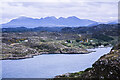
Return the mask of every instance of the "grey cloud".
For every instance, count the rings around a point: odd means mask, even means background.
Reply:
[[[49,2],[13,2],[11,3],[6,3],[5,7],[4,5],[3,8],[4,6],[3,16],[3,20],[10,19],[15,17],[19,17],[20,15],[24,15],[30,17],[36,17],[38,18],[48,16],[65,17],[72,16],[76,16],[80,18],[92,19],[93,20],[100,21],[96,19],[99,18],[100,18],[102,22],[103,19],[103,23],[105,21],[109,21],[110,19],[108,18],[113,17],[117,17],[117,2],[66,2],[68,3],[64,2],[51,2],[53,3]]]

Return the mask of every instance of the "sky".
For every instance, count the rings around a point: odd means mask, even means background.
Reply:
[[[42,18],[49,16],[54,16],[58,18],[60,17],[64,17],[75,16],[81,19],[88,19],[93,20],[99,22],[107,22],[117,20],[118,16],[118,1],[120,0],[0,0],[0,24],[9,22],[9,21],[18,17],[23,16],[35,18],[39,18],[44,17]]]

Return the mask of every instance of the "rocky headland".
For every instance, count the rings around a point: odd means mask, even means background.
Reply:
[[[37,55],[44,54],[86,54],[90,52],[91,51],[87,51],[84,47],[77,45],[81,43],[76,43],[74,39],[76,39],[80,37],[77,35],[64,34],[52,32],[28,32],[22,33],[18,32],[20,33],[3,33],[2,42],[2,53],[0,57],[0,59],[6,60],[7,59],[21,59],[30,58]]]

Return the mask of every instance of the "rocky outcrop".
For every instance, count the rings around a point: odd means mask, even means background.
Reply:
[[[3,43],[2,46],[2,57],[0,57],[0,59],[21,59],[30,58],[37,55],[44,54],[83,54],[90,53],[86,50],[81,48],[67,47],[59,43],[52,42],[36,43],[25,42],[23,43],[15,43],[8,45],[10,44]]]
[[[29,47],[27,47],[23,45],[16,43],[9,45],[8,45],[4,43],[2,45],[2,57],[0,59],[20,59],[32,57],[33,54],[38,53],[37,50]]]

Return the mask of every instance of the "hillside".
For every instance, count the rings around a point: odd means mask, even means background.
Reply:
[[[118,35],[119,29],[118,31],[119,27],[118,28],[119,24],[100,24],[98,25],[97,25],[89,27],[83,27],[85,26],[81,27],[76,27],[72,28],[68,27],[62,29],[61,32],[66,33],[76,33],[79,34],[77,33],[82,34],[101,34],[99,33],[106,35],[114,36],[118,36],[119,34]]]
[[[99,24],[99,25],[88,27],[78,27],[72,28],[68,27],[61,29],[61,32],[64,33],[69,33],[82,34],[86,34],[92,37],[93,38],[94,38],[100,41],[108,41],[106,42],[113,40],[113,37],[116,37],[116,40],[118,38],[120,31],[119,24]]]
[[[35,55],[44,54],[84,54],[89,53],[86,49],[79,45],[78,46],[79,42],[74,41],[79,38],[79,36],[75,34],[65,34],[54,32],[46,32],[42,31],[44,32],[24,32],[20,33],[20,32],[3,33],[2,36],[2,57],[1,55],[0,59],[20,59],[32,57]]]
[[[48,54],[53,53],[57,53],[61,54],[66,53],[72,53],[70,54],[77,53],[87,53],[89,52],[85,49],[98,47],[103,46],[111,46],[115,44],[117,42],[119,33],[118,26],[117,24],[111,25],[105,24],[101,24],[99,25],[88,27],[78,27],[74,28],[68,27],[65,28],[61,27],[44,27],[28,28],[24,27],[12,28],[2,28],[3,33],[2,35],[2,39],[3,45],[2,43],[3,48],[2,57],[1,59],[16,59],[28,57],[33,57],[31,56],[41,54],[45,53]]]

